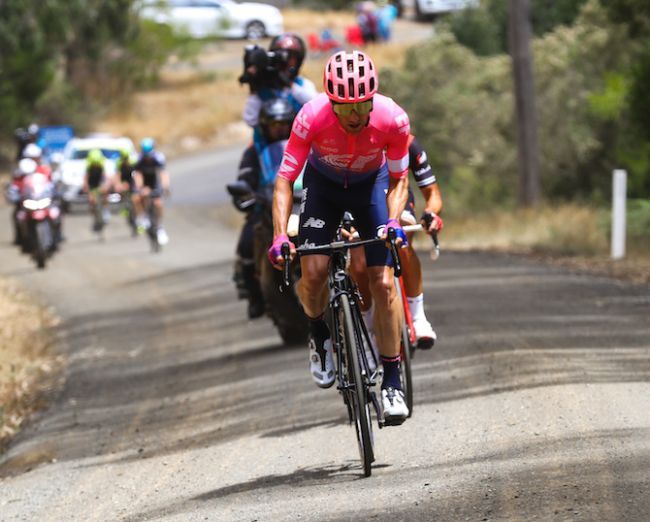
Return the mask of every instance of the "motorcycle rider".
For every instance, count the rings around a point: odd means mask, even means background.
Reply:
[[[257,65],[250,65],[246,71],[253,80],[249,82],[251,87],[251,93],[247,98],[243,112],[243,119],[250,126],[254,128],[258,125],[260,111],[264,101],[280,97],[287,99],[292,105],[296,112],[306,103],[316,97],[318,93],[314,84],[310,80],[299,75],[300,69],[306,55],[306,46],[301,37],[293,33],[284,33],[272,39],[269,47],[269,51],[277,53],[281,58],[275,66],[282,85],[266,85],[255,81],[261,74]],[[261,48],[257,48],[252,51],[262,57],[263,62],[266,58],[266,52]]]
[[[24,149],[30,144],[36,144],[40,128],[36,123],[32,123],[26,129],[22,128],[19,128],[14,131],[14,136],[16,141],[17,149],[16,161],[21,160],[24,156]]]
[[[133,167],[135,182],[135,193],[139,196],[133,201],[138,203],[136,207],[138,228],[142,230],[149,228],[151,224],[145,213],[150,197],[153,202],[157,221],[157,240],[160,245],[166,245],[169,241],[168,234],[162,225],[163,209],[162,195],[169,193],[169,175],[165,169],[166,161],[165,156],[155,148],[155,139],[147,137],[141,140],[141,153]]]
[[[33,158],[23,158],[19,162],[17,167],[12,174],[12,182],[8,189],[7,199],[16,206],[13,212],[15,236],[14,244],[22,246],[23,252],[28,252],[32,246],[26,241],[27,233],[24,222],[20,217],[23,211],[22,204],[25,199],[29,199],[32,195],[29,180],[29,176],[40,175],[45,178],[45,185],[43,185],[42,197],[49,197],[50,216],[54,234],[52,248],[57,249],[59,244],[62,240],[62,218],[57,197],[56,187],[51,178],[51,172],[47,166],[40,166]]]
[[[26,177],[36,172],[38,165],[33,159],[28,158],[24,158],[19,161],[17,166],[12,173],[12,179],[7,189],[6,196],[7,201],[15,206],[14,210],[12,214],[12,219],[14,231],[14,236],[13,245],[23,245],[23,238],[21,233],[21,229],[18,217],[21,209],[21,204],[23,197],[23,188]]]
[[[275,180],[276,171],[266,153],[268,145],[288,139],[296,112],[290,102],[283,98],[276,98],[267,101],[262,104],[259,117],[259,126],[266,146],[262,147],[258,144],[251,144],[244,152],[240,161],[238,179],[248,184],[253,192],[259,191],[272,186]],[[255,206],[244,208],[236,197],[233,202],[238,209],[246,213],[246,219],[241,231],[237,247],[238,261],[235,268],[241,271],[235,274],[235,280],[241,279],[249,300],[248,309],[248,316],[252,319],[262,316],[265,310],[265,305],[255,267],[254,250],[254,225],[259,222],[260,215]]]

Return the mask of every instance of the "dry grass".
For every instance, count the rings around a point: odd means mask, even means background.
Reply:
[[[568,204],[554,207],[544,207],[533,210],[519,210],[512,212],[501,211],[469,217],[447,218],[445,228],[440,237],[443,249],[464,250],[491,250],[531,255],[550,263],[573,269],[644,284],[650,284],[650,257],[645,249],[629,244],[626,259],[613,261],[609,256],[609,233],[602,213],[595,209],[575,204]],[[420,238],[416,246],[430,250],[430,243]]]
[[[216,45],[210,45],[196,58],[196,67],[193,71],[174,62],[163,74],[160,86],[156,89],[136,94],[128,105],[115,108],[97,126],[97,130],[128,136],[137,141],[146,136],[153,136],[169,156],[224,144],[241,143],[250,138],[251,132],[241,120],[241,114],[249,89],[239,84],[237,78],[241,72],[240,62],[246,42],[236,41],[226,41]],[[328,26],[337,35],[343,35],[345,27],[355,21],[352,12],[316,12],[305,10],[285,10],[285,28],[307,37],[306,27],[318,31]],[[367,47],[378,68],[401,65],[407,45],[389,45],[377,44]],[[322,72],[327,56],[308,56],[301,72],[319,87],[322,81]],[[214,73],[214,64],[220,62],[234,65],[221,65],[218,73]]]
[[[48,329],[57,324],[51,314],[31,301],[16,285],[4,279],[0,279],[0,450],[17,431],[31,413],[43,405],[45,393],[55,387],[62,361],[51,353]]]
[[[567,204],[555,207],[544,207],[531,210],[502,211],[450,220],[445,230],[446,243],[454,248],[461,249],[469,249],[484,248],[516,250],[525,252],[542,251],[559,255],[590,254],[594,255],[606,253],[608,245],[606,231],[603,226],[601,217],[596,209],[584,206]]]

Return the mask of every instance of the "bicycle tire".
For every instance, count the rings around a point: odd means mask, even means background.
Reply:
[[[407,417],[411,417],[413,412],[413,386],[411,362],[411,346],[409,329],[405,320],[402,323],[401,348],[401,352],[400,377],[403,390],[409,412]]]
[[[371,476],[372,469],[371,465],[374,460],[374,453],[372,445],[372,428],[366,389],[361,375],[355,329],[349,300],[347,295],[343,294],[340,297],[340,310],[343,316],[341,322],[343,330],[346,353],[346,366],[348,383],[350,387],[349,396],[351,403],[360,456],[363,464],[365,477]]]

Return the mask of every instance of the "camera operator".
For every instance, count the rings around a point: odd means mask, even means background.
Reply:
[[[264,102],[271,99],[280,97],[288,100],[297,112],[304,104],[312,99],[318,94],[312,81],[298,75],[306,54],[305,42],[298,35],[291,33],[285,33],[274,38],[271,42],[268,52],[257,46],[251,46],[246,48],[244,59],[244,72],[239,79],[240,83],[249,83],[251,93],[246,102],[243,113],[243,120],[252,127],[257,128],[260,110]],[[258,128],[256,134],[255,140],[262,139]]]

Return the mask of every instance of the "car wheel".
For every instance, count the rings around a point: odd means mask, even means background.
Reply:
[[[246,27],[246,38],[250,40],[255,40],[260,39],[266,36],[266,29],[263,23],[259,21],[251,21]]]

